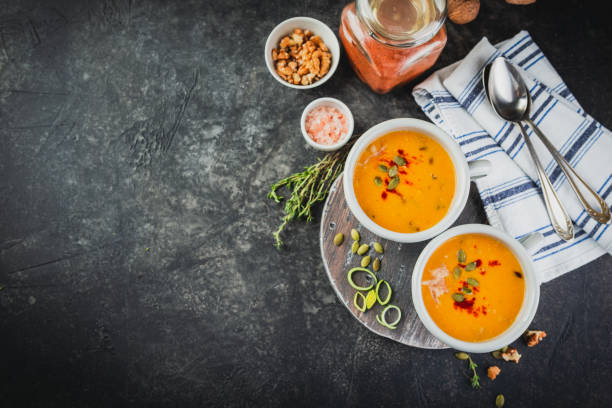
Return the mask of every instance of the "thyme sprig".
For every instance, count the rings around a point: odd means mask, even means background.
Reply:
[[[471,379],[471,383],[472,387],[477,389],[481,388],[479,380],[479,377],[476,372],[476,368],[478,367],[468,355],[469,363],[469,368],[473,371],[473,375]]]
[[[476,372],[477,364],[472,361],[471,356],[464,352],[459,352],[455,354],[455,357],[460,360],[468,360],[469,362],[469,369],[471,369],[473,374],[471,379],[471,383],[472,387],[477,389],[481,388],[479,380],[480,378]]]
[[[307,167],[301,172],[293,174],[273,184],[267,198],[273,199],[277,203],[281,203],[285,197],[279,195],[279,190],[284,188],[290,193],[285,203],[283,220],[273,235],[275,239],[275,247],[280,248],[283,244],[280,235],[288,223],[294,219],[304,219],[308,222],[312,221],[312,206],[318,202],[322,201],[326,198],[333,183],[343,170],[347,155],[356,138],[354,138],[343,147],[337,151],[327,154],[316,163]]]

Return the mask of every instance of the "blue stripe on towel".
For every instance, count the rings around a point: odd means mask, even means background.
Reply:
[[[581,135],[573,144],[568,151],[564,156],[564,157],[569,163],[577,151],[597,129],[597,123],[593,121]],[[549,177],[552,183],[559,177],[562,171],[557,164]]]
[[[461,141],[459,144],[461,146],[472,143],[479,140],[490,138],[488,134],[485,135],[477,136],[470,139]],[[497,145],[498,144],[494,145],[497,146]]]
[[[517,186],[516,186],[498,193],[492,195],[484,199],[483,203],[485,206],[504,199],[521,192],[534,187],[534,182],[530,181]]]
[[[524,65],[533,58],[541,53],[541,50],[538,49],[534,51],[525,58],[518,63],[519,66],[523,67],[523,65]]]
[[[530,39],[520,47],[513,52],[509,54],[506,53],[510,50],[503,54],[507,57],[505,58],[511,59],[518,55],[519,54],[525,49],[534,43],[532,39]]]

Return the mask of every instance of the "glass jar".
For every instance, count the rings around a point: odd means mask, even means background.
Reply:
[[[361,80],[371,87],[375,92],[385,94],[395,87],[406,83],[418,76],[433,65],[439,56],[446,43],[447,38],[444,23],[446,16],[446,0],[358,0],[349,4],[343,9],[339,34],[352,66]]]

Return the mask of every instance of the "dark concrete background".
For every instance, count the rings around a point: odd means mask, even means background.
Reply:
[[[406,87],[384,96],[374,94],[357,79],[344,57],[335,75],[324,86],[305,92],[284,88],[268,74],[262,57],[266,35],[280,21],[299,14],[319,18],[337,30],[343,1],[262,2],[240,1],[4,0],[0,4],[0,285],[0,406],[4,407],[201,406],[493,406],[496,393],[504,393],[508,406],[612,407],[611,379],[612,259],[609,255],[543,286],[539,311],[532,326],[549,332],[545,341],[532,350],[517,342],[523,357],[519,365],[503,364],[501,376],[493,383],[483,377],[483,390],[470,389],[466,364],[454,359],[452,352],[413,349],[379,337],[364,329],[338,302],[324,272],[318,246],[318,224],[295,223],[284,235],[289,246],[277,253],[270,236],[281,215],[280,208],[265,198],[269,184],[314,161],[320,155],[306,146],[299,132],[299,116],[306,103],[320,96],[338,97],[353,109],[358,133],[385,119],[403,116],[424,118]],[[485,0],[477,21],[464,26],[448,25],[449,40],[437,68],[463,57],[484,34],[494,43],[527,28],[588,112],[610,128],[612,32],[607,13],[591,2],[539,2],[531,7],[510,6],[501,0]],[[483,218],[479,197],[472,192],[469,211]],[[482,378],[493,357],[476,356]]]

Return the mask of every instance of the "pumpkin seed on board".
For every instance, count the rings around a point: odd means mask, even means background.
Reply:
[[[402,166],[406,165],[406,161],[403,157],[399,156],[395,156],[393,160],[398,166]]]
[[[466,360],[470,357],[469,356],[467,353],[463,352],[459,352],[455,354],[455,357],[460,360]]]
[[[491,353],[493,357],[497,359],[501,359],[502,358],[501,356],[501,352],[500,350],[496,350]]]
[[[398,186],[399,182],[399,177],[395,176],[396,177],[393,177],[391,181],[390,180],[388,187],[387,185],[387,190],[392,190],[396,188]]]
[[[458,252],[457,257],[459,263],[463,263],[465,262],[467,258],[466,259],[466,254],[464,250],[462,249],[461,248]]]
[[[465,298],[463,294],[459,293],[454,293],[452,296],[453,300],[459,303],[462,302]]]
[[[373,261],[372,268],[375,272],[378,272],[380,269],[381,262],[379,258],[377,258]]]
[[[334,239],[334,243],[336,246],[340,246],[343,243],[344,239],[344,235],[343,233],[339,233],[335,235]]]
[[[389,177],[393,177],[397,176],[398,172],[398,167],[394,165],[394,166],[391,167],[388,172]]]
[[[373,246],[375,251],[381,254],[383,253],[383,249],[382,245],[378,242],[374,242]]]
[[[357,253],[357,252],[359,248],[359,243],[358,241],[354,241],[351,248],[351,252],[354,254]]]
[[[366,244],[362,244],[358,249],[357,251],[358,255],[363,255],[368,252],[369,248],[370,247]]]
[[[371,260],[371,256],[368,255],[368,256],[363,257],[361,261],[361,267],[365,268],[369,265]]]
[[[457,266],[453,269],[453,277],[454,275],[455,279],[459,279],[462,273],[461,267]]]
[[[359,232],[355,229],[351,229],[351,236],[354,241],[358,241],[360,240],[360,236]]]
[[[501,408],[503,407],[505,402],[505,398],[504,398],[503,394],[498,394],[500,395],[497,395],[495,403],[496,407],[497,408]]]

